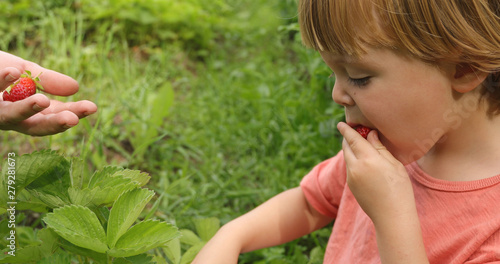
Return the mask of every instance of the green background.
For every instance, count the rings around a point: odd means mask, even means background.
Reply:
[[[80,92],[68,98],[49,96],[64,101],[91,100],[99,106],[98,113],[81,121],[79,125],[61,134],[45,137],[31,137],[4,130],[0,135],[0,154],[5,158],[10,151],[20,155],[43,149],[54,149],[67,156],[78,156],[85,159],[87,174],[109,164],[148,172],[152,176],[147,188],[155,190],[161,198],[155,217],[175,224],[180,228],[194,229],[193,218],[217,217],[223,224],[246,212],[280,192],[298,185],[301,179],[315,164],[336,154],[340,147],[340,138],[335,126],[343,117],[343,110],[331,100],[332,79],[327,79],[331,72],[315,51],[306,49],[301,43],[298,29],[296,4],[295,0],[181,0],[83,0],[77,1],[47,0],[43,1],[9,0],[0,2],[0,49],[73,77],[80,83]],[[307,263],[311,250],[324,248],[331,229],[327,227],[304,238],[281,246],[241,255],[240,263]]]

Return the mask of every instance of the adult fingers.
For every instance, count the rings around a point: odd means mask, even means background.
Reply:
[[[68,111],[72,112],[78,116],[79,118],[83,118],[96,112],[97,111],[97,107],[93,102],[86,100],[75,102],[68,102],[64,103],[56,100],[51,100],[51,106],[43,111],[42,113],[46,114],[57,113],[64,111]]]
[[[16,130],[22,133],[28,134],[34,136],[42,136],[55,134],[63,132],[72,127],[77,125],[80,119],[73,113],[69,111],[64,111],[59,113],[51,114],[43,114],[39,113],[23,121],[21,126]]]
[[[34,77],[38,75],[38,74],[43,73],[39,76],[41,85],[43,86],[46,92],[52,94],[56,95],[65,96],[71,95],[77,92],[79,87],[77,82],[72,78],[61,73],[51,70],[45,68],[33,62],[24,59],[6,52],[0,51],[0,68],[5,68],[12,67],[17,68],[20,72],[30,71]],[[13,77],[19,77],[18,75]]]
[[[0,102],[0,122],[4,124],[1,125],[5,126],[14,125],[32,116],[46,108],[50,106],[50,101],[45,95],[37,94],[22,100],[14,102],[6,102],[4,101]]]
[[[68,96],[76,93],[79,89],[79,85],[77,81],[70,77],[61,73],[41,67],[41,66],[35,63],[31,62],[27,64],[26,69],[30,71],[34,77],[39,75],[40,83],[44,89],[44,91],[50,94],[62,96]]]
[[[14,67],[6,67],[8,68],[1,69],[0,72],[0,92],[4,90],[18,79],[20,78],[21,72],[20,70]]]

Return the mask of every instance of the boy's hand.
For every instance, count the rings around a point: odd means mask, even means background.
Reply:
[[[15,102],[8,102],[0,100],[0,130],[14,130],[29,135],[40,136],[54,134],[62,132],[78,124],[79,119],[87,116],[97,111],[97,106],[92,102],[86,100],[82,101],[65,103],[55,100],[49,100],[44,94],[36,94],[28,98]],[[35,63],[27,61],[16,56],[0,51],[0,92],[4,90],[19,78],[22,73],[28,70],[35,76],[42,72],[40,76],[40,83],[44,88],[44,92],[55,95],[64,96],[68,96],[77,92],[79,88],[78,84],[73,78],[57,72],[43,68]]]
[[[375,224],[382,222],[387,223],[387,220],[391,221],[403,218],[409,214],[415,214],[415,204],[412,186],[408,175],[402,163],[395,159],[391,153],[379,142],[377,131],[371,131],[366,140],[352,128],[345,123],[339,123],[338,128],[344,139],[342,144],[343,148],[345,161],[347,166],[347,182],[349,187],[359,204]]]

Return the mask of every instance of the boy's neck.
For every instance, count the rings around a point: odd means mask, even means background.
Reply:
[[[452,181],[469,181],[483,179],[495,176],[500,174],[500,116],[490,117],[481,109],[470,113],[462,121],[458,127],[449,131],[429,152],[420,159],[417,162],[424,172],[435,178]]]

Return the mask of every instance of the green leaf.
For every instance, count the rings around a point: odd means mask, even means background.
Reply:
[[[99,185],[100,182],[108,178],[116,172],[124,169],[118,167],[112,166],[107,166],[99,170],[95,171],[93,175],[91,177],[88,186],[91,189]]]
[[[89,179],[85,179],[84,172],[84,163],[82,159],[78,158],[72,158],[70,168],[70,176],[71,186],[74,188],[79,189],[83,189],[85,184],[86,184]]]
[[[47,212],[47,205],[35,197],[28,191],[25,189],[18,193],[17,192],[16,203],[17,201],[16,209],[21,211],[24,210],[31,210],[37,212]]]
[[[71,203],[67,200],[65,200],[61,199],[66,197],[63,196],[62,198],[59,196],[42,192],[40,192],[36,189],[32,189],[34,190],[29,190],[29,193],[34,197],[45,203],[43,204],[51,208],[55,208],[62,207]]]
[[[0,254],[0,263],[31,263],[36,262],[41,259],[42,259],[43,255],[41,251],[39,246],[27,246],[27,247],[16,249],[15,253],[15,257],[8,254]],[[6,248],[5,249],[1,251],[4,252],[8,253],[12,249]]]
[[[179,236],[179,232],[176,227],[170,224],[153,220],[148,220],[139,223],[131,227],[127,232],[122,235],[116,243],[115,247],[108,251],[108,255],[115,257],[126,257],[140,254],[164,244],[171,240]]]
[[[65,158],[61,155],[54,151],[48,150],[43,150],[41,151],[36,151],[30,154],[23,155],[16,158],[16,180],[17,188],[21,189],[25,187],[38,178],[45,175],[50,174],[57,168],[63,169],[63,171],[69,168],[69,164]]]
[[[220,220],[214,217],[210,218],[207,218],[195,219],[194,222],[197,233],[202,240],[206,242],[208,242],[215,234],[219,229],[220,227]]]
[[[92,193],[95,195],[91,198],[91,204],[97,207],[100,206],[111,206],[114,201],[123,193],[139,187],[136,183],[125,180],[124,181],[118,182],[115,187],[108,187],[104,188],[98,187],[92,189]]]
[[[59,241],[61,248],[71,253],[83,256],[88,257],[96,261],[96,263],[107,263],[107,258],[106,254],[100,253],[97,252],[86,248],[79,247],[68,241],[62,238],[59,238],[60,242]]]
[[[201,242],[203,241],[192,231],[187,229],[182,229],[181,231],[180,229],[181,236],[180,241],[184,244],[190,245],[192,246]]]
[[[105,168],[97,172],[92,176],[88,187],[93,188],[98,186],[102,188],[108,187],[113,187],[116,180],[121,179],[126,179],[129,181],[135,182],[138,186],[143,186],[149,181],[150,177],[148,174],[137,170],[122,169],[117,167],[105,167]]]
[[[125,258],[117,258],[113,260],[113,264],[155,264],[155,262],[153,260],[153,256],[152,256],[145,254],[142,254],[138,255]]]
[[[324,256],[325,252],[320,246],[317,246],[310,251],[309,255],[310,255],[308,264],[319,264],[323,263]]]
[[[196,256],[206,243],[205,242],[201,242],[189,248],[183,255],[181,259],[181,264],[188,264],[192,262]]]
[[[144,115],[143,119],[147,121],[147,127],[143,130],[141,130],[140,136],[138,136],[131,138],[131,142],[134,147],[134,151],[131,156],[142,156],[150,145],[168,135],[170,133],[165,133],[159,136],[159,127],[163,124],[164,120],[168,115],[171,108],[174,102],[174,91],[171,84],[165,81],[157,91],[148,94],[147,103],[151,107],[145,111],[143,111]]]
[[[65,251],[60,248],[55,253],[49,256],[45,257],[36,263],[37,264],[45,264],[64,263],[72,263],[71,261],[73,256],[72,255],[70,252]]]
[[[162,247],[163,251],[168,259],[174,264],[179,264],[181,259],[181,245],[180,240],[179,238],[175,238],[168,242]]]
[[[141,187],[148,183],[150,179],[150,177],[147,173],[139,171],[140,170],[132,170],[126,169],[124,170],[118,171],[113,174],[112,177],[121,176],[124,178],[128,179],[138,184],[139,187]]]
[[[94,173],[89,183],[89,189],[95,192],[91,203],[96,206],[105,205],[109,205],[115,201],[122,193],[145,185],[149,181],[150,177],[148,174],[137,170],[126,170],[116,167],[105,167],[105,168]]]
[[[65,190],[58,187],[61,186],[68,185],[64,176],[68,173],[69,167],[69,162],[62,156],[53,151],[47,150],[43,150],[20,156],[13,157],[16,167],[15,174],[16,194],[22,191],[26,187],[36,181],[33,187],[40,187],[40,191],[49,191],[53,194],[55,194]],[[0,185],[3,190],[7,190],[7,178],[8,167],[7,165],[8,159],[6,159],[2,171],[2,176],[0,179]],[[0,207],[5,205],[4,201],[7,201],[7,191],[3,192],[0,192]]]
[[[146,189],[137,188],[133,190],[123,193],[114,203],[109,216],[107,230],[107,243],[111,249],[114,247],[116,242],[136,220],[146,205],[151,199],[155,193]]]
[[[37,238],[41,240],[42,242],[40,246],[41,251],[43,252],[45,257],[46,257],[55,252],[58,247],[57,243],[58,239],[58,236],[51,230],[47,228],[43,228],[37,232]]]
[[[15,252],[15,257],[8,254],[0,254],[0,263],[27,263],[36,262],[42,259],[42,258],[50,256],[57,248],[57,235],[53,234],[50,230],[46,229],[40,229],[36,235],[37,239],[33,245],[29,245],[23,248],[18,248]],[[11,251],[11,249],[7,248],[1,252],[7,252]]]
[[[154,99],[153,104],[152,102],[151,118],[150,122],[155,126],[159,126],[164,123],[164,118],[169,115],[169,111],[172,106],[174,102],[174,91],[171,84],[168,82],[164,82],[164,83],[153,97]]]
[[[68,187],[68,192],[69,198],[72,204],[78,205],[87,206],[91,203],[94,197],[98,190],[97,189],[93,189],[91,190],[87,188],[81,189],[70,187],[69,189]]]
[[[108,248],[105,242],[106,240],[106,236],[104,230],[95,214],[91,210],[86,207],[76,205],[72,205],[55,209],[52,213],[47,214],[43,219],[46,224],[59,235],[63,238],[76,245],[77,246],[93,250],[100,253],[107,252]]]
[[[65,192],[70,185],[69,173],[70,163],[62,156],[58,155],[54,152],[35,152],[33,155],[25,158],[23,156],[18,165],[21,168],[17,170],[16,174],[19,176],[26,173],[28,178],[37,177],[27,185],[28,181],[24,182],[26,189],[36,189],[43,192],[55,195],[65,194]],[[24,167],[30,167],[25,169],[23,169]],[[42,167],[44,171],[42,173]]]

